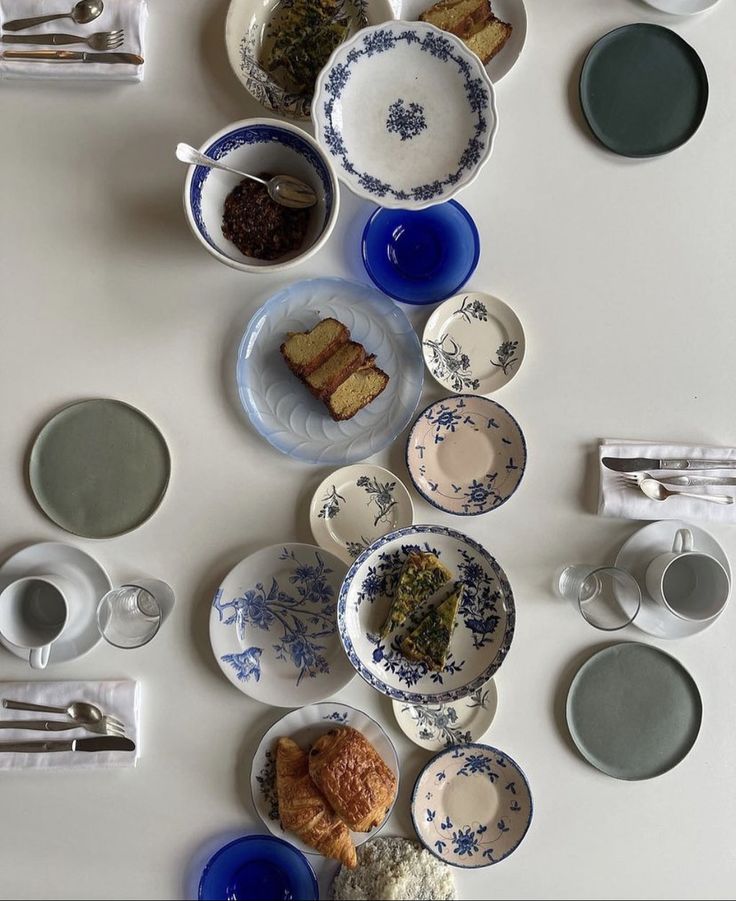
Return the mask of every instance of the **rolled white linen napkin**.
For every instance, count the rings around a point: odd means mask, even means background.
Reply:
[[[638,520],[703,520],[726,523],[736,523],[736,505],[722,505],[694,498],[674,497],[661,501],[652,500],[637,488],[626,485],[620,474],[602,465],[602,457],[618,457],[670,459],[683,458],[714,460],[736,460],[736,448],[702,445],[662,444],[614,439],[603,439],[599,448],[600,484],[598,512],[600,516],[617,517]],[[686,474],[692,476],[714,475],[736,477],[736,469],[724,469],[705,472],[666,472],[653,470],[645,470],[656,477],[660,475],[666,477]],[[678,488],[681,490],[707,494],[736,495],[736,485],[730,486],[698,486],[694,488]]]
[[[49,732],[32,730],[0,729],[0,769],[35,768],[122,768],[135,766],[140,754],[140,688],[138,682],[131,680],[115,681],[60,681],[0,682],[0,698],[58,707],[66,707],[74,701],[84,701],[97,705],[105,714],[115,716],[125,724],[126,734],[136,745],[136,751],[19,753],[2,751],[1,743],[12,741],[39,741],[70,740],[74,738],[98,737],[95,733],[87,732],[81,727],[61,732]],[[64,720],[61,714],[30,712],[7,709],[0,706],[0,720]]]
[[[106,0],[102,14],[87,25],[79,25],[69,18],[47,22],[12,34],[29,35],[56,33],[88,35],[98,32],[106,32],[122,28],[124,32],[124,44],[115,51],[137,54],[145,58],[144,37],[147,14],[147,0]],[[74,62],[9,60],[0,58],[0,78],[70,79],[74,80],[143,81],[144,65]],[[0,20],[4,23],[12,20],[68,11],[74,6],[74,0],[0,0]],[[95,52],[85,44],[59,46],[1,43],[0,51],[66,50]]]

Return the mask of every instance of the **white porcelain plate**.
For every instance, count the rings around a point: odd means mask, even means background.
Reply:
[[[278,799],[275,782],[276,775],[275,747],[278,737],[289,737],[306,751],[323,734],[336,726],[349,726],[359,731],[373,746],[396,777],[398,788],[399,776],[399,762],[394,746],[383,728],[373,719],[359,710],[344,704],[325,702],[311,705],[288,713],[273,725],[264,735],[253,757],[251,772],[251,791],[255,809],[265,825],[275,836],[285,839],[307,854],[317,855],[316,851],[293,833],[283,830],[279,822]],[[390,817],[390,810],[382,825],[368,833],[351,833],[353,842],[356,846],[375,836]]]
[[[472,182],[490,155],[498,122],[493,86],[478,57],[456,37],[425,23],[398,21],[365,29],[337,48],[318,78],[312,112],[318,141],[335,164],[339,177],[354,193],[383,207],[418,209],[447,200]]]
[[[413,525],[413,506],[408,490],[394,474],[381,467],[368,464],[359,464],[342,468],[328,476],[315,491],[310,507],[310,525],[316,543],[349,563],[378,538],[391,531]]]
[[[274,545],[257,551],[235,566],[215,594],[210,617],[210,638],[213,651],[220,667],[229,680],[242,692],[266,704],[287,707],[307,704],[329,697],[348,683],[354,675],[342,649],[336,626],[335,606],[347,566],[335,556],[319,548],[304,544]]]
[[[435,310],[425,326],[422,343],[425,363],[431,375],[444,387],[457,393],[470,392],[487,395],[508,383],[520,369],[525,355],[525,335],[519,319],[510,307],[498,298],[478,292],[466,292],[448,299]]]
[[[419,746],[432,751],[479,740],[488,730],[495,716],[498,700],[495,682],[491,680],[465,698],[449,704],[412,705],[394,700],[392,704],[397,723],[407,737]]]
[[[515,624],[515,611],[512,591],[504,572],[488,551],[472,539],[454,530],[432,525],[418,525],[381,537],[353,563],[343,583],[338,603],[338,625],[341,639],[351,662],[363,679],[380,692],[395,700],[424,705],[453,702],[470,695],[488,681],[501,665],[510,648]],[[407,555],[416,550],[433,552],[449,568],[455,580],[464,582],[464,592],[444,671],[430,672],[425,664],[410,662],[400,651],[399,641],[428,610],[423,604],[408,621],[384,639],[378,633],[388,614],[394,590]],[[449,591],[442,589],[436,600],[443,599]]]
[[[450,865],[468,868],[485,867],[499,862],[518,849],[530,826],[533,810],[532,797],[526,777],[516,762],[504,753],[490,746],[479,744],[468,744],[446,750],[432,759],[422,771],[416,781],[412,798],[412,819],[419,839],[429,851]]]
[[[661,11],[675,15],[695,15],[706,11],[717,4],[720,0],[643,0],[650,6]]]

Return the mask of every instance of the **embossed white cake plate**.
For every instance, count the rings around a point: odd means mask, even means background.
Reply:
[[[398,789],[399,777],[399,763],[396,751],[390,739],[382,727],[372,718],[358,709],[339,703],[323,702],[300,708],[287,714],[277,721],[264,735],[253,757],[251,771],[251,791],[254,807],[265,825],[275,836],[285,839],[307,854],[318,855],[315,849],[305,844],[298,836],[281,828],[278,812],[278,800],[275,783],[275,747],[278,737],[289,737],[306,751],[323,734],[336,726],[349,726],[359,731],[373,746],[396,777]],[[376,836],[391,815],[393,804],[382,825],[368,833],[351,833],[352,840],[356,846]]]
[[[384,468],[368,464],[356,464],[339,470],[329,475],[316,490],[310,506],[310,526],[316,543],[350,563],[367,547],[384,534],[411,525],[413,521],[413,505],[408,491],[399,478]]]
[[[430,373],[441,385],[457,393],[470,392],[487,395],[507,384],[521,368],[525,353],[525,338],[522,326],[514,311],[505,303],[494,296],[477,292],[464,292],[447,300],[435,310],[425,326],[422,345],[425,362]]]
[[[675,15],[687,16],[702,13],[715,6],[721,0],[642,0],[648,5],[661,11]]]

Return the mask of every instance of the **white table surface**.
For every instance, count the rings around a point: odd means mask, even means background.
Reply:
[[[728,898],[736,884],[736,800],[734,668],[735,604],[708,633],[664,646],[692,670],[706,706],[702,732],[692,753],[676,770],[645,784],[614,781],[588,766],[571,747],[562,717],[566,687],[577,665],[605,641],[550,589],[553,570],[566,561],[608,561],[638,524],[594,517],[595,475],[589,452],[599,436],[619,436],[727,444],[736,442],[733,412],[736,181],[733,83],[736,5],[726,0],[709,13],[689,19],[667,17],[633,0],[527,0],[531,30],[519,64],[498,87],[500,130],[492,160],[461,199],[476,219],[484,242],[480,264],[468,287],[497,293],[516,309],[527,331],[527,358],[521,374],[497,395],[523,425],[529,445],[529,468],[519,493],[498,512],[461,521],[437,512],[414,495],[417,520],[454,525],[485,544],[508,572],[517,601],[518,626],[511,652],[497,678],[501,705],[486,740],[511,754],[528,773],[536,804],[532,827],[518,853],[491,869],[455,872],[460,898]],[[249,794],[249,759],[261,733],[282,714],[240,695],[221,674],[209,649],[208,618],[213,591],[234,562],[261,546],[283,541],[311,541],[306,505],[327,471],[283,458],[251,430],[233,398],[233,348],[256,307],[290,279],[332,274],[362,279],[357,236],[371,209],[344,190],[340,224],[327,248],[287,278],[243,275],[214,261],[190,235],[180,205],[185,168],[173,158],[177,140],[198,144],[228,122],[262,113],[230,73],[222,41],[226,0],[152,0],[145,84],[3,83],[0,89],[2,188],[0,195],[0,498],[0,554],[37,540],[65,540],[65,535],[39,513],[24,486],[23,465],[30,437],[51,410],[81,397],[110,395],[138,405],[158,422],[173,449],[174,476],[163,506],[151,521],[130,535],[104,542],[75,541],[98,556],[115,579],[143,571],[170,581],[177,593],[177,609],[153,644],[131,653],[101,645],[86,657],[42,674],[62,679],[135,677],[143,682],[143,757],[135,772],[4,773],[1,780],[2,898],[189,898],[188,877],[217,838],[258,826]],[[710,107],[693,141],[671,155],[645,163],[620,159],[597,147],[582,124],[576,97],[580,60],[595,39],[612,28],[636,20],[671,25],[698,49],[710,75]],[[407,742],[393,722],[390,704],[356,678],[339,697],[381,718],[403,758],[400,799],[387,832],[411,835],[408,800],[415,776],[430,755]],[[0,679],[27,678],[25,664],[2,652]],[[405,475],[402,440],[376,459]],[[736,550],[736,529],[712,528],[732,556]],[[428,379],[427,401],[444,393]],[[410,313],[419,329],[429,313]],[[630,628],[625,639],[651,640]]]

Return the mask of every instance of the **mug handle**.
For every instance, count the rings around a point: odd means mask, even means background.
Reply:
[[[44,669],[48,663],[51,646],[50,644],[39,648],[35,648],[30,651],[29,660],[30,666],[35,669]]]
[[[694,545],[693,535],[690,529],[686,528],[682,528],[677,531],[674,538],[672,549],[672,553],[679,554],[693,551]]]

